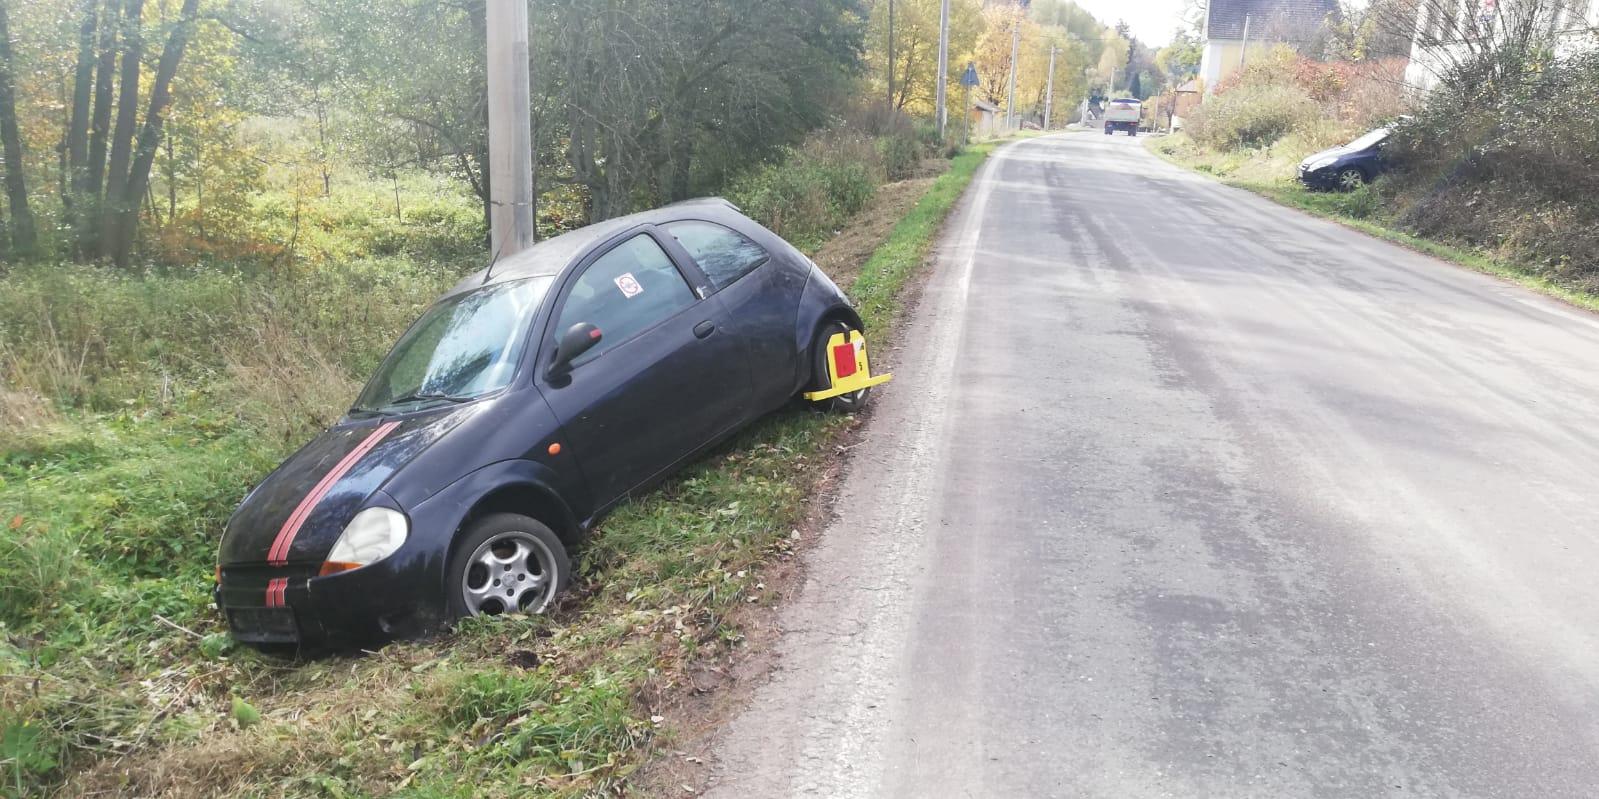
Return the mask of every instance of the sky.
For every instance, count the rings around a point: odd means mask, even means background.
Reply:
[[[1114,25],[1118,19],[1125,20],[1130,27],[1134,36],[1146,45],[1160,46],[1170,42],[1174,32],[1182,23],[1181,15],[1187,3],[1183,0],[1072,0],[1080,7],[1093,14],[1107,25]]]

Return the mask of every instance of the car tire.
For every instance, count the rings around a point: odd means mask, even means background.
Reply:
[[[547,611],[570,582],[570,559],[562,542],[548,526],[530,517],[509,513],[498,513],[486,516],[470,524],[452,546],[446,582],[448,608],[453,619],[512,612],[535,614]]]
[[[840,333],[846,333],[858,329],[843,322],[834,321],[826,323],[819,329],[812,346],[813,360],[812,380],[807,391],[819,391],[831,387],[831,378],[829,374],[827,362],[827,344],[831,336]],[[822,411],[838,413],[853,413],[865,408],[872,389],[866,388],[855,392],[812,402],[812,407]]]
[[[1355,167],[1348,167],[1339,171],[1335,177],[1335,184],[1341,191],[1353,191],[1364,185],[1368,181],[1363,171]]]
[[[1129,130],[1128,132],[1130,137],[1136,137],[1137,135],[1137,131],[1135,130]]]
[[[1112,135],[1114,130],[1115,129],[1107,124],[1104,128],[1104,135]]]

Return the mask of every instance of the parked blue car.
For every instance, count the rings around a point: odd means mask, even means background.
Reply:
[[[603,222],[545,241],[462,281],[434,304],[401,338],[344,418],[287,459],[246,497],[227,524],[220,545],[216,599],[235,640],[257,643],[339,647],[428,632],[442,621],[475,615],[546,610],[570,579],[568,548],[577,544],[601,515],[802,392],[823,409],[849,412],[863,407],[868,389],[833,390],[843,345],[829,345],[835,336],[859,337],[863,323],[841,291],[806,256],[723,200],[706,199]]]
[[[1391,131],[1387,128],[1378,128],[1346,144],[1319,152],[1304,159],[1299,166],[1298,178],[1307,188],[1346,191],[1355,190],[1376,178],[1384,168],[1382,149]]]

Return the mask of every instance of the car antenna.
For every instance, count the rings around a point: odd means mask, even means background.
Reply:
[[[480,285],[486,285],[492,276],[492,270],[497,263],[504,249],[508,236],[507,239],[503,239],[491,258],[491,262],[485,271],[485,277]]]

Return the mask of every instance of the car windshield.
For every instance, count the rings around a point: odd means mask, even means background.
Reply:
[[[1380,143],[1388,137],[1389,133],[1387,129],[1381,128],[1370,132],[1345,145],[1345,149],[1353,151],[1365,150]]]
[[[554,277],[544,276],[492,285],[445,299],[431,307],[400,339],[361,394],[353,412],[379,413],[476,398],[505,387],[510,382],[525,345],[529,323]]]

